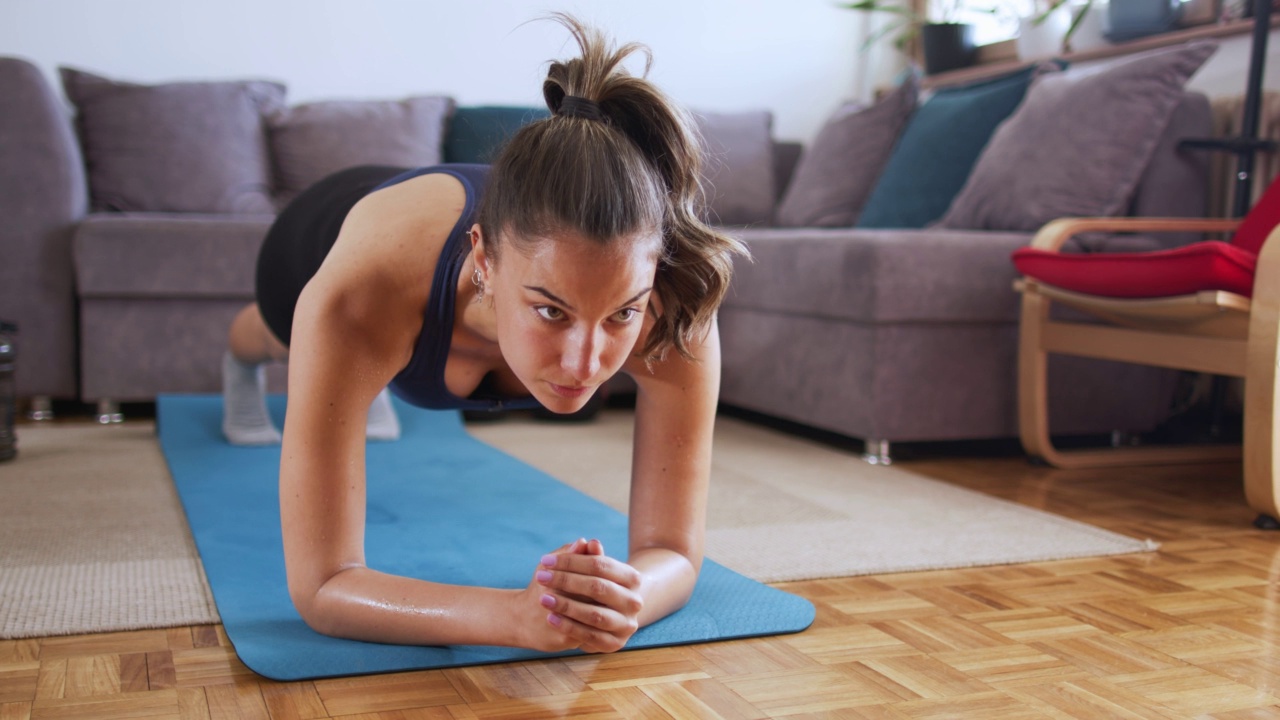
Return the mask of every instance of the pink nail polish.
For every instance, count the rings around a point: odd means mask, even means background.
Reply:
[[[538,570],[535,576],[537,581],[541,583],[545,583],[549,582],[552,578],[552,573],[548,571],[544,570]]]
[[[549,609],[554,607],[556,602],[555,598],[553,596],[545,594],[541,596],[540,601],[543,606]]]
[[[541,559],[541,564],[547,567],[555,567],[556,565],[557,559],[556,555],[552,554],[546,554]]]
[[[562,618],[558,615],[553,613],[548,615],[548,622],[552,625],[558,627],[562,624]]]

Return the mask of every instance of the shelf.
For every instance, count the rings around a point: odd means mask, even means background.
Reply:
[[[1063,60],[1073,64],[1104,59],[1138,53],[1149,50],[1179,44],[1193,40],[1245,35],[1252,31],[1254,24],[1252,18],[1225,23],[1193,27],[1145,37],[1134,40],[1112,44],[1059,56]],[[1047,57],[1031,60],[1012,60],[979,65],[927,76],[922,79],[922,88],[937,88],[963,84],[998,76],[1053,58]],[[1276,13],[1271,20],[1272,30],[1280,26],[1280,13]]]

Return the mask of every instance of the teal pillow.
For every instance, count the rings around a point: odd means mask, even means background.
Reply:
[[[1022,100],[1039,67],[1033,66],[1013,74],[965,86],[940,89],[918,108],[898,140],[891,156],[870,195],[856,225],[860,228],[922,228],[941,217],[964,185],[979,156],[999,124],[1012,114]]]
[[[550,116],[549,111],[544,107],[500,106],[458,107],[450,119],[445,138],[443,157],[445,163],[491,163],[504,143],[524,124]]]

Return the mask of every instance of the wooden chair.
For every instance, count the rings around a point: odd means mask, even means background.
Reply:
[[[1120,298],[1074,292],[1027,277],[1014,282],[1022,297],[1018,375],[1020,438],[1026,452],[1056,467],[1071,468],[1229,460],[1244,457],[1244,488],[1249,505],[1260,513],[1258,527],[1280,528],[1280,470],[1277,463],[1277,364],[1280,359],[1280,229],[1270,231],[1258,254],[1251,297],[1221,290],[1205,290],[1173,297]],[[1047,355],[1052,352],[1245,378],[1244,445],[1141,447],[1067,451],[1054,448],[1049,435],[1046,381]],[[1052,221],[1035,236],[1031,248],[1056,252],[1074,235],[1091,232],[1233,232],[1242,221],[1133,218],[1077,218]],[[1067,322],[1050,318],[1050,305],[1057,302],[1088,313],[1106,323]]]

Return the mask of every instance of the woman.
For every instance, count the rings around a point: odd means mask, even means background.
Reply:
[[[706,498],[720,362],[715,315],[740,245],[698,219],[700,151],[687,118],[647,81],[624,74],[619,63],[639,46],[612,49],[600,33],[557,14],[579,43],[582,57],[551,65],[542,91],[553,116],[520,129],[492,166],[440,166],[409,171],[365,167],[343,171],[310,188],[282,212],[263,245],[258,274],[258,303],[243,310],[233,323],[225,371],[227,436],[237,442],[271,442],[274,431],[263,409],[260,364],[272,359],[289,361],[289,410],[283,433],[280,491],[288,582],[292,600],[307,624],[322,633],[371,641],[414,644],[495,644],[545,650],[616,651],[640,628],[683,607],[692,591],[702,563]],[[398,432],[384,388],[427,408],[545,407],[557,413],[575,413],[618,370],[633,376],[638,387],[627,560],[608,556],[598,541],[577,540],[530,561],[531,581],[522,591],[452,586],[376,572],[366,566],[363,552],[366,436],[393,437]]]

